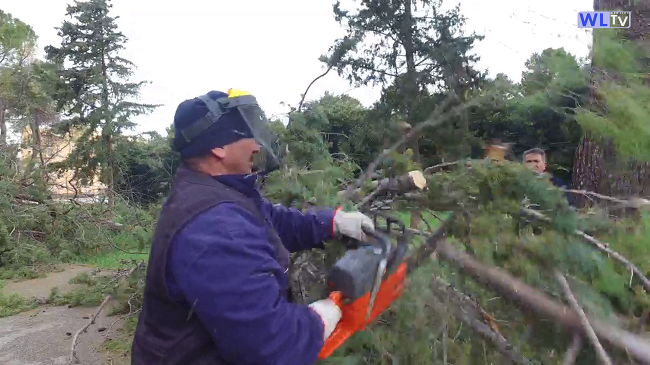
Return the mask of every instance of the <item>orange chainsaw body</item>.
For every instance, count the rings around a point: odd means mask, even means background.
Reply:
[[[355,332],[362,330],[380,314],[386,310],[391,304],[396,299],[400,296],[402,292],[407,271],[407,263],[401,262],[398,267],[383,280],[377,292],[370,316],[368,318],[368,310],[370,303],[371,293],[369,292],[350,303],[344,303],[344,299],[339,291],[332,292],[329,296],[341,309],[342,316],[340,321],[335,329],[325,342],[317,359],[323,359],[328,357],[350,337]]]

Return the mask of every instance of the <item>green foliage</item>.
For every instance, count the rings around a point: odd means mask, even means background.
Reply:
[[[633,157],[637,160],[644,161],[650,159],[650,126],[647,122],[648,108],[650,101],[650,91],[647,86],[647,66],[641,62],[647,57],[647,52],[631,41],[622,40],[621,32],[604,32],[596,29],[594,36],[593,60],[596,103],[591,106],[580,108],[577,113],[577,120],[586,129],[597,135],[611,137],[617,149],[622,156]]]
[[[460,15],[459,6],[446,12],[441,12],[442,1],[424,0],[415,2],[396,1],[391,3],[362,1],[359,9],[355,12],[344,9],[338,1],[334,6],[334,16],[336,21],[346,28],[348,38],[355,41],[355,46],[341,58],[337,64],[337,70],[351,81],[360,84],[388,84],[399,75],[403,74],[407,67],[418,74],[417,84],[432,85],[441,80],[449,82],[447,70],[464,61],[471,62],[478,60],[476,56],[470,56],[466,54],[472,47],[474,42],[483,38],[475,35],[463,36],[461,32],[464,25],[464,18]],[[405,98],[412,97],[413,88]],[[383,37],[374,37],[381,33]],[[401,105],[407,104],[402,100]]]
[[[584,88],[588,81],[585,73],[581,71],[580,66],[574,56],[568,53],[562,48],[559,49],[547,48],[541,54],[535,53],[525,62],[526,69],[523,73],[521,83],[522,88],[525,95],[533,95],[540,92],[549,96],[557,96],[552,94],[568,92],[566,90],[574,90]]]
[[[142,291],[144,287],[144,265],[130,274],[127,272],[119,272],[114,275],[102,275],[98,273],[91,275],[84,273],[70,280],[70,284],[78,284],[82,286],[68,293],[60,293],[57,287],[52,288],[51,292],[48,298],[48,302],[55,305],[82,306],[86,307],[99,305],[108,294],[112,299],[116,301],[112,314],[119,314],[128,313],[133,310],[133,306],[139,307],[142,300]]]
[[[148,133],[148,138],[119,138],[115,148],[117,169],[119,173],[116,181],[116,191],[123,197],[140,206],[145,206],[160,202],[170,189],[173,177],[180,163],[180,157],[170,149],[173,131],[168,127],[167,136],[164,137],[155,132]]]
[[[347,78],[353,85],[382,85],[381,99],[375,104],[367,122],[371,130],[381,132],[373,140],[374,155],[384,147],[400,138],[403,133],[396,130],[396,124],[405,121],[413,125],[427,118],[446,96],[449,90],[459,97],[450,103],[451,107],[464,102],[472,89],[479,88],[486,75],[473,68],[479,58],[471,53],[474,44],[484,38],[475,34],[464,34],[465,20],[457,6],[446,11],[442,11],[442,0],[422,0],[418,1],[370,2],[362,0],[355,11],[344,9],[339,1],[334,6],[334,17],[346,30],[346,36],[329,49],[331,54],[339,52],[341,43],[347,45],[334,67],[339,75]],[[432,131],[425,131],[414,150],[414,160],[429,165],[445,160],[460,158],[468,153],[468,144],[475,143],[468,128],[468,116],[464,113]],[[331,65],[331,57],[321,57],[321,60]],[[366,163],[373,158],[365,158]]]
[[[495,96],[472,110],[473,117],[469,127],[476,135],[486,139],[497,138],[512,143],[513,159],[518,159],[525,150],[535,147],[545,148],[547,156],[547,170],[557,176],[569,180],[573,165],[574,152],[583,132],[576,120],[576,108],[580,108],[589,92],[588,73],[581,66],[574,56],[561,49],[548,48],[539,54],[533,54],[526,64],[526,69],[523,73],[521,84],[515,84],[502,75],[487,83],[486,88],[481,92]]]
[[[18,19],[14,17],[10,14],[0,10],[0,67],[9,65],[22,63],[22,59],[28,56],[30,51],[34,48],[37,37],[32,27]]]
[[[19,180],[9,173],[0,178],[0,278],[28,278],[42,275],[45,270],[42,266],[47,263],[71,262],[77,257],[111,251],[118,247],[125,250],[142,248],[148,244],[150,237],[149,229],[153,226],[154,215],[129,206],[120,200],[113,209],[113,222],[105,218],[105,208],[95,204],[65,204],[49,200],[42,191],[32,190],[33,195],[22,193]],[[115,223],[121,224],[123,228],[113,229]]]
[[[24,298],[16,294],[7,295],[0,293],[0,318],[10,316],[36,307],[36,302],[31,302]]]

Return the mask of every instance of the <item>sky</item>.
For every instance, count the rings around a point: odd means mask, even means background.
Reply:
[[[163,133],[172,121],[178,103],[213,90],[244,89],[254,94],[268,115],[281,116],[289,110],[280,103],[297,105],[307,85],[325,69],[318,59],[345,32],[333,17],[332,0],[240,0],[236,1],[212,0],[155,1],[151,0],[113,0],[112,16],[119,15],[118,28],[130,39],[121,55],[137,65],[132,81],[146,80],[151,82],[141,90],[140,102],[163,105],[150,114],[136,117],[137,133],[153,130]],[[477,67],[489,71],[490,77],[503,72],[515,81],[520,80],[525,61],[534,53],[549,47],[562,47],[578,57],[586,57],[591,43],[591,33],[577,27],[577,12],[593,10],[593,0],[555,0],[537,1],[515,0],[460,0],[461,13],[467,18],[465,32],[482,34],[486,37],[473,50],[482,58]],[[1,0],[0,8],[32,26],[39,37],[39,48],[61,44],[55,27],[60,26],[65,17],[66,7],[72,0]],[[380,88],[366,87],[355,88],[333,72],[313,84],[306,99],[316,99],[328,91],[335,94],[347,93],[368,106],[379,98]],[[445,6],[455,6],[459,0],[445,0]],[[341,1],[347,7],[354,7],[355,1]]]

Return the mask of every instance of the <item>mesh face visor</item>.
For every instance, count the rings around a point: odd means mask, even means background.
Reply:
[[[203,118],[192,125],[180,131],[185,140],[180,142],[174,146],[176,150],[179,150],[198,137],[215,123],[219,123],[219,118],[226,113],[230,112],[234,109],[241,115],[245,125],[237,127],[244,129],[239,131],[242,135],[252,136],[261,147],[261,151],[254,156],[254,172],[262,174],[267,174],[275,170],[279,167],[279,161],[272,148],[276,140],[275,136],[270,132],[268,120],[259,106],[254,96],[249,93],[230,89],[228,97],[224,97],[216,100],[211,99],[207,94],[199,97],[209,109],[209,113]]]
[[[261,146],[262,152],[255,155],[255,166],[260,169],[262,173],[266,174],[278,168],[279,164],[277,156],[273,151],[273,147],[276,137],[271,133],[268,120],[252,95],[244,95],[236,98],[239,104],[236,108],[243,118],[258,144]],[[229,100],[233,100],[231,97]]]

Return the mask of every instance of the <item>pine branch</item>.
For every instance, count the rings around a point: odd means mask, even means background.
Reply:
[[[453,312],[454,316],[482,337],[492,343],[496,350],[507,358],[513,363],[520,364],[532,364],[533,362],[521,355],[513,345],[508,342],[506,338],[481,320],[481,313],[485,312],[473,299],[444,282],[439,277],[433,277],[431,283],[431,287],[435,295],[439,298],[447,298],[453,302],[449,309]],[[441,310],[442,304],[433,302]]]
[[[408,257],[407,262],[407,269],[409,274],[416,269],[427,260],[436,249],[436,244],[444,235],[451,224],[455,219],[457,213],[454,211],[444,220],[436,230],[430,234],[423,232],[418,232],[419,234],[428,238],[426,243],[421,245],[415,252]]]
[[[583,327],[587,337],[594,347],[598,356],[600,362],[605,365],[613,365],[608,355],[600,343],[582,308],[580,306],[572,292],[566,278],[556,270],[555,275],[562,288],[565,297],[578,316]]]
[[[572,331],[577,331],[584,334],[584,329],[577,314],[569,308],[556,302],[540,291],[531,287],[498,268],[478,262],[467,254],[457,251],[443,240],[434,243],[430,238],[427,244],[436,246],[438,257],[452,263],[464,273],[470,276],[504,296],[509,298],[523,310],[528,311],[552,320],[558,324]],[[641,361],[650,364],[650,343],[645,339],[629,332],[593,318],[588,319],[597,336]]]
[[[567,351],[563,360],[562,365],[571,365],[575,364],[575,362],[582,348],[582,337],[578,334],[574,334],[571,344]]]
[[[394,178],[385,178],[381,180],[372,181],[371,185],[375,188],[372,193],[366,196],[357,204],[357,208],[361,209],[379,196],[389,193],[404,194],[416,190],[422,190],[426,188],[427,181],[422,172],[418,170],[414,170],[404,175]],[[339,197],[344,198],[348,190],[342,190],[337,193]],[[356,194],[362,190],[362,188],[358,188],[354,190],[355,194]]]
[[[638,267],[622,255],[617,252],[610,249],[608,243],[604,243],[589,235],[582,231],[575,229],[574,234],[582,238],[587,242],[591,244],[599,250],[607,254],[611,257],[628,267],[632,272],[641,282],[646,291],[650,292],[650,281],[641,271]],[[539,212],[526,208],[522,208],[523,213],[549,223],[552,220]]]

